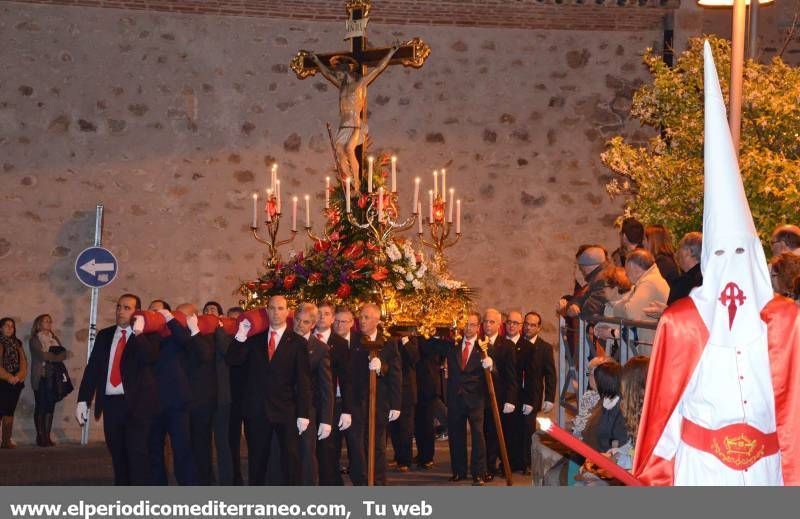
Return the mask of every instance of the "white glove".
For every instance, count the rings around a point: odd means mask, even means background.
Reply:
[[[331,434],[332,428],[330,424],[320,423],[318,429],[317,435],[319,440],[323,440],[327,438]]]
[[[554,405],[552,402],[548,402],[546,400],[543,404],[541,412],[545,413],[549,412],[553,409]]]
[[[381,369],[381,363],[380,358],[376,357],[372,359],[371,358],[369,365],[369,369],[376,372],[376,374],[379,374]]]
[[[199,332],[198,319],[197,315],[193,314],[188,316],[187,317],[187,325],[190,332],[191,336],[197,335]]]
[[[165,318],[166,322],[168,322],[174,318],[173,314],[168,310],[164,309],[161,309],[157,311]]]
[[[88,407],[86,402],[78,402],[75,413],[75,417],[79,425],[82,426],[85,424],[88,419]]]
[[[240,323],[236,334],[235,335],[235,339],[239,342],[245,342],[250,329],[252,325],[248,319],[243,319]]]
[[[503,410],[503,414],[508,414],[512,413],[515,409],[515,405],[514,405],[510,403],[504,403]]]
[[[346,413],[342,413],[339,420],[338,427],[340,431],[344,431],[350,427],[352,423],[352,419],[351,415]]]
[[[140,315],[134,316],[134,322],[132,328],[134,335],[141,335],[144,329],[145,323],[144,317]]]
[[[401,413],[399,410],[390,410],[389,412],[388,419],[390,422],[394,421],[398,419]]]
[[[522,411],[523,415],[527,416],[530,415],[533,410],[533,407],[527,404],[523,404],[522,409]]]
[[[493,361],[491,357],[488,356],[481,360],[481,364],[484,369],[489,369],[490,371],[493,367]]]
[[[303,433],[307,428],[310,422],[310,420],[306,418],[297,418],[296,424],[300,435],[304,434]]]

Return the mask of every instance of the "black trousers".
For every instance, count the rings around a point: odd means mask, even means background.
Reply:
[[[124,394],[117,396],[106,396],[104,400],[103,417],[104,435],[106,444],[111,456],[114,475],[114,485],[151,485],[152,481],[148,455],[148,435],[151,423],[149,419],[138,418],[130,415]]]
[[[410,466],[412,462],[412,448],[414,429],[415,404],[401,404],[401,413],[398,419],[389,423],[389,431],[391,440],[395,455],[395,460],[399,466]]]
[[[241,465],[241,441],[244,419],[243,408],[244,394],[246,378],[246,372],[243,366],[230,366],[230,383],[231,395],[228,436],[229,446],[231,458],[234,485],[243,485],[243,479]]]
[[[190,427],[190,417],[188,406],[179,408],[164,410],[155,416],[150,429],[148,444],[151,472],[154,485],[168,485],[164,451],[166,436],[169,435],[173,459],[173,466],[176,480],[183,486],[197,484],[197,479],[192,450]]]
[[[494,474],[498,469],[498,459],[500,459],[500,452],[498,434],[494,421],[491,407],[487,406],[485,410],[484,423],[484,430],[486,441],[487,468],[489,472]],[[510,421],[512,414],[502,414],[502,408],[503,404],[499,404],[499,410],[501,419],[501,423],[506,441],[506,447],[508,450],[509,439],[508,432],[512,427]]]
[[[197,478],[197,484],[202,485],[212,485],[214,481],[212,462],[212,437],[214,410],[214,405],[210,404],[206,404],[193,407],[190,412],[190,425],[191,445]]]
[[[416,461],[420,464],[432,462],[435,454],[435,430],[433,422],[434,420],[434,408],[432,399],[427,401],[419,401],[416,406],[414,419],[415,423],[415,430],[414,434],[416,439],[417,452]]]
[[[285,484],[295,486],[301,484],[301,478],[299,447],[299,437],[294,418],[289,422],[279,423],[268,420],[266,416],[245,416],[245,427],[248,449],[249,476],[248,485],[265,485],[269,464],[273,435],[277,438],[281,456],[281,462]]]
[[[487,452],[486,439],[484,433],[484,410],[483,406],[468,405],[460,395],[448,401],[448,440],[450,451],[452,473],[466,478],[467,466],[467,423],[469,423],[471,438],[471,456],[470,471],[473,477],[483,476],[487,467]]]

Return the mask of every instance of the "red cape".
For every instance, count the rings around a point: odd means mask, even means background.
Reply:
[[[647,485],[672,485],[674,480],[674,458],[669,460],[656,456],[653,452],[696,367],[708,339],[708,331],[692,299],[687,297],[676,302],[665,311],[659,323],[654,340],[648,375],[643,409],[636,443],[633,474]],[[800,323],[798,307],[792,300],[777,295],[762,310],[761,317],[768,327],[768,346],[776,413],[776,421],[784,484],[800,486]]]

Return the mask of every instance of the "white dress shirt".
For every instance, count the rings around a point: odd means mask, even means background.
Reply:
[[[110,379],[118,343],[122,335],[122,330],[125,330],[126,334],[126,348],[133,335],[131,325],[124,328],[117,326],[112,340],[108,366],[105,390],[105,395],[124,395],[124,390],[122,382],[116,387],[111,384]]]
[[[267,345],[269,344],[269,338],[272,334],[272,332],[276,332],[275,339],[275,351],[277,351],[277,348],[283,335],[286,330],[287,326],[285,323],[281,328],[275,329],[269,326],[268,330]]]
[[[332,332],[332,331],[329,327],[328,329],[323,331],[317,330],[314,331],[315,335],[318,334],[321,336],[320,340],[325,343],[328,344],[329,339]]]

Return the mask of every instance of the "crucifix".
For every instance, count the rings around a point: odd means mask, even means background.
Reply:
[[[428,45],[418,38],[387,48],[367,48],[366,28],[371,0],[346,0],[346,8],[348,15],[346,39],[351,39],[351,51],[316,54],[302,49],[293,59],[290,65],[300,80],[314,75],[318,72],[339,89],[339,102],[340,122],[334,141],[335,158],[342,181],[351,177],[356,190],[360,190],[360,181],[363,176],[364,150],[367,134],[367,88],[389,65],[401,65],[420,68],[430,53]]]

